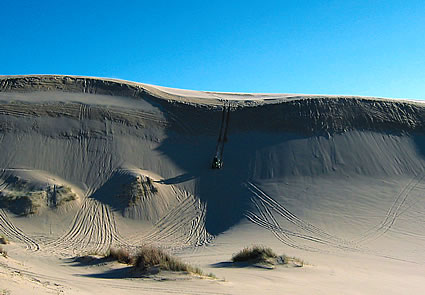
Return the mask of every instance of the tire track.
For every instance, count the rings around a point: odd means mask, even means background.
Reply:
[[[295,238],[344,250],[367,253],[382,256],[382,254],[365,249],[360,249],[360,244],[369,241],[377,239],[389,231],[396,221],[398,217],[402,214],[410,193],[424,180],[425,174],[414,177],[396,197],[388,211],[383,221],[378,225],[368,231],[357,240],[347,241],[331,235],[313,225],[303,221],[269,196],[254,184],[250,182],[247,183],[247,188],[253,193],[252,202],[255,207],[258,214],[248,211],[246,215],[247,219],[260,226],[271,231],[279,241],[289,246],[310,251],[323,251],[314,247],[307,247],[293,239]],[[274,212],[281,216],[307,234],[293,232],[282,228],[272,213]]]
[[[184,197],[178,205],[172,209],[154,225],[154,229],[146,234],[132,240],[141,245],[144,244],[157,243],[167,245],[173,245],[174,248],[181,248],[206,245],[211,242],[213,238],[206,230],[205,226],[206,210],[206,206],[192,196],[184,192]]]
[[[296,237],[297,235],[296,233],[286,230],[278,226],[276,226],[270,223],[252,212],[247,212],[246,216],[248,220],[257,225],[267,230],[271,231],[274,236],[281,242],[286,245],[293,248],[313,252],[317,252],[322,251],[317,248],[309,247],[302,245],[298,242],[295,242],[290,236]]]
[[[289,232],[281,230],[277,231],[276,229],[280,228],[276,220],[272,214],[268,209],[263,203],[259,204],[254,198],[251,199],[258,211],[261,216],[259,216],[254,213],[250,211],[247,212],[246,217],[252,222],[266,229],[271,231],[276,238],[284,244],[294,248],[301,249],[304,248],[300,246],[290,237]],[[272,223],[269,222],[269,219],[272,220]]]
[[[293,224],[298,227],[304,231],[316,236],[320,237],[320,240],[325,241],[329,244],[344,245],[349,245],[350,242],[334,236],[309,223],[302,220],[268,195],[257,186],[251,182],[247,182],[247,187],[253,194],[271,210],[275,212],[284,218],[289,222]]]
[[[78,119],[80,122],[83,118],[83,104],[80,104],[79,107],[80,109],[79,110]]]
[[[308,251],[317,252],[319,251],[324,252],[317,248],[303,245],[295,241],[292,237],[311,242],[314,242],[323,245],[332,246],[345,249],[347,247],[342,247],[338,245],[333,244],[329,244],[328,242],[316,237],[295,232],[282,228],[277,221],[270,210],[268,205],[261,200],[251,198],[257,210],[261,216],[259,216],[252,212],[248,212],[247,218],[254,223],[262,227],[271,231],[275,236],[279,240],[283,243],[291,247]]]
[[[31,103],[14,103],[10,104],[0,104],[0,115],[5,115],[28,118],[29,117],[63,117],[74,118],[80,121],[87,119],[103,121],[108,119],[114,122],[118,122],[130,125],[145,125],[146,122],[152,122],[161,126],[168,126],[169,122],[165,119],[155,114],[148,113],[141,110],[124,110],[120,108],[103,108],[98,106],[81,103],[29,104]]]
[[[335,236],[329,234],[313,225],[302,220],[288,210],[283,206],[273,199],[254,184],[249,182],[246,187],[254,194],[251,200],[258,214],[248,210],[246,214],[247,219],[257,225],[271,231],[276,238],[284,244],[291,247],[313,252],[330,252],[322,247],[330,247],[346,251],[360,252],[365,253],[372,253],[364,249],[360,249],[359,246],[350,241],[346,241]],[[296,226],[301,232],[291,231],[282,227],[273,214],[275,213],[282,217],[287,221]],[[304,244],[306,242],[311,242],[318,246],[322,246],[321,248]]]
[[[0,209],[0,232],[12,240],[16,240],[25,244],[27,249],[34,251],[36,251],[40,250],[40,247],[38,243],[34,240],[26,235],[25,233],[15,226],[13,224],[8,217],[7,213],[2,209]]]
[[[110,249],[114,245],[127,246],[131,246],[126,240],[119,235],[114,216],[108,206],[91,199],[86,199],[74,218],[70,230],[61,237],[56,240],[46,244],[46,246],[55,249],[85,252],[104,253]]]
[[[391,206],[387,212],[383,221],[378,225],[371,229],[370,229],[360,236],[359,238],[354,241],[359,244],[376,240],[380,238],[390,230],[395,223],[397,218],[406,210],[402,211],[404,205],[405,205],[410,193],[424,180],[425,174],[420,174],[411,179],[407,185],[402,189],[393,202]]]

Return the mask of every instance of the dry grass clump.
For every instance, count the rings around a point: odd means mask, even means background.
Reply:
[[[55,186],[55,187],[52,193],[53,196],[51,196],[52,200],[52,207],[56,208],[61,206],[67,203],[72,201],[77,200],[77,196],[72,190],[69,186],[62,185],[64,186]]]
[[[23,216],[33,215],[40,213],[43,208],[49,207],[55,209],[72,201],[77,200],[77,196],[69,186],[57,186],[41,187],[30,183],[16,177],[11,177],[6,181],[9,181],[6,189],[0,192],[0,207],[8,209],[14,213]]]
[[[0,255],[6,258],[7,258],[7,251],[3,249],[4,248],[0,246]]]
[[[5,236],[1,235],[0,236],[0,244],[8,244],[9,242],[7,238]]]
[[[154,268],[165,271],[187,272],[188,273],[206,277],[217,278],[212,274],[205,275],[201,269],[185,263],[178,258],[170,255],[163,250],[155,247],[143,246],[139,250],[133,257],[127,250],[121,249],[116,250],[112,248],[104,258],[110,258],[124,264],[133,265],[135,271],[147,272]]]
[[[122,193],[118,197],[122,199],[122,200],[126,200],[128,206],[134,205],[142,200],[151,199],[158,191],[150,177],[141,175],[143,176],[137,176],[133,181],[129,183],[124,185]]]
[[[132,257],[128,251],[124,249],[110,249],[108,254],[105,257],[105,258],[115,260],[121,263],[126,264],[134,264],[134,257]]]
[[[47,194],[44,192],[17,192],[11,191],[13,192],[0,192],[0,207],[9,209],[10,211],[14,213],[22,216],[26,216],[36,214],[44,203],[46,203],[46,198]]]
[[[274,265],[278,264],[279,265],[291,265],[297,267],[302,267],[305,263],[300,259],[295,257],[291,257],[284,255],[278,256],[271,248],[263,246],[256,245],[245,248],[232,256],[232,262],[239,262],[260,263]]]
[[[157,267],[162,270],[175,271],[184,271],[194,273],[201,275],[204,273],[198,268],[193,267],[183,262],[179,258],[174,257],[162,250],[158,248],[150,247],[142,247],[136,255],[136,258],[134,266],[138,269],[142,270],[146,270],[153,267]]]
[[[304,261],[296,257],[291,257],[284,255],[282,255],[278,257],[277,262],[278,264],[291,265],[295,267],[303,267],[304,265]]]
[[[8,244],[9,242],[5,236],[1,235],[0,236],[0,244]],[[4,248],[0,246],[0,255],[6,257],[7,257],[7,252]]]
[[[269,260],[270,259],[276,259],[277,255],[274,253],[272,249],[267,247],[263,246],[254,245],[254,246],[244,248],[244,249],[233,255],[232,260],[234,262],[249,262],[247,261],[256,262],[264,262]]]

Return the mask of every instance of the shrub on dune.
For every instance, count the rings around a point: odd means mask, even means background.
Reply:
[[[7,252],[2,248],[4,247],[0,247],[0,255],[6,258],[7,258]]]
[[[7,238],[5,236],[1,235],[0,236],[0,244],[8,244],[9,242]]]
[[[213,274],[204,275],[203,271],[200,268],[192,266],[171,255],[159,248],[147,246],[140,247],[138,251],[133,257],[127,250],[119,249],[111,249],[105,258],[110,258],[124,264],[133,265],[135,271],[146,272],[154,268],[165,271],[187,272],[188,273],[215,278]]]
[[[194,273],[199,275],[203,275],[203,272],[198,268],[190,265],[183,262],[178,258],[174,257],[162,250],[158,248],[152,247],[142,247],[136,255],[134,265],[136,269],[147,270],[153,267],[157,267],[161,270],[174,271],[185,271],[190,273]]]
[[[0,236],[0,244],[8,244],[9,242],[5,236],[1,235]],[[0,246],[0,255],[6,257],[7,257],[7,252],[4,248]]]
[[[247,247],[243,249],[237,253],[233,255],[232,260],[234,262],[245,262],[249,261],[260,262],[267,261],[268,259],[277,258],[277,256],[273,251],[272,249],[267,247],[255,245],[251,247]]]
[[[278,264],[282,265],[286,265],[290,264],[296,267],[301,267],[305,264],[303,261],[297,258],[284,255],[278,256],[271,248],[263,246],[254,245],[254,246],[244,248],[240,251],[232,256],[232,262],[236,263],[237,262],[257,263],[273,265]]]
[[[104,258],[107,258],[118,261],[118,262],[126,264],[132,264],[134,263],[134,259],[127,250],[123,249],[110,249],[109,254]]]
[[[169,254],[158,248],[150,247],[142,247],[136,255],[136,258],[134,266],[139,269],[145,270],[151,267],[155,267],[156,266],[163,270],[185,271],[185,265],[180,261],[176,258],[171,257]]]

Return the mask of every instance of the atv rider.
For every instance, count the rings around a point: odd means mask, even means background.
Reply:
[[[222,166],[222,162],[217,158],[219,157],[215,156],[212,163],[212,169],[220,169]]]

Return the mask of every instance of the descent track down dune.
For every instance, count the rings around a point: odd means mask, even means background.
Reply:
[[[68,249],[72,251],[100,251],[114,245],[131,247],[156,242],[166,247],[191,247],[208,243],[223,232],[248,224],[252,229],[269,232],[285,245],[309,251],[326,251],[330,249],[390,255],[374,248],[376,241],[393,241],[403,233],[425,238],[424,221],[418,217],[425,204],[423,193],[425,169],[425,105],[418,102],[365,97],[224,93],[181,90],[119,80],[68,76],[2,76],[0,82],[0,170],[44,171],[51,178],[64,179],[74,191],[81,191],[81,202],[61,215],[55,209],[45,210],[39,215],[19,217],[9,210],[6,202],[2,202],[0,232],[18,241],[22,240],[29,249]],[[212,154],[222,159],[226,141],[226,162],[223,170],[210,170]],[[30,223],[41,218],[49,221],[36,228]],[[399,254],[388,250],[396,259]],[[408,239],[401,239],[409,247]]]
[[[223,107],[223,111],[219,135],[217,142],[216,151],[213,161],[212,168],[215,169],[219,169],[222,167],[223,163],[224,144],[227,142],[227,134],[229,126],[230,110],[230,106],[226,105],[226,102]]]

